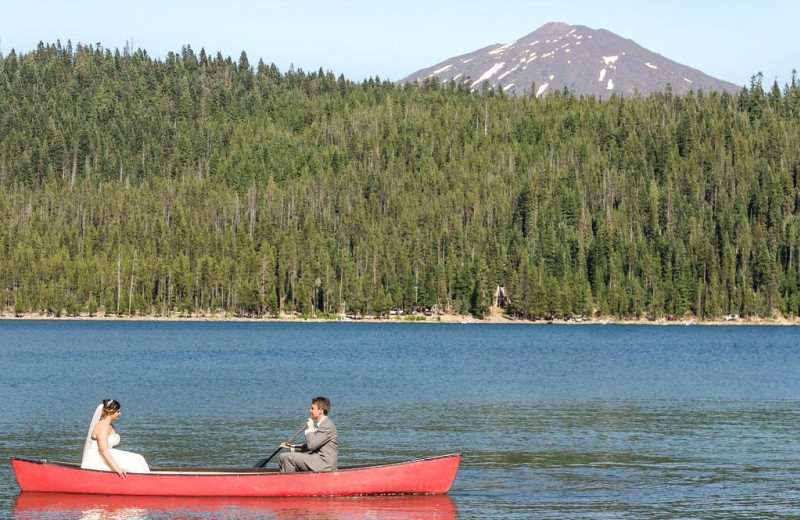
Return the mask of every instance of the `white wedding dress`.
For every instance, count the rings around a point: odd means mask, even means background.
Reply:
[[[150,470],[146,461],[142,455],[136,453],[114,448],[120,441],[120,436],[115,433],[111,433],[108,438],[109,452],[118,466],[131,473],[148,473]],[[92,439],[90,443],[89,450],[85,453],[80,468],[107,471],[112,471],[100,453],[98,448],[97,441]]]
[[[142,455],[136,453],[114,448],[121,440],[119,435],[115,433],[110,433],[108,439],[109,452],[117,465],[130,473],[149,473],[150,471],[148,464]],[[85,444],[81,464],[81,468],[105,471],[113,471],[108,465],[100,453],[96,439],[91,438],[94,428],[99,421],[100,414],[102,410],[102,403],[97,409],[91,423]]]

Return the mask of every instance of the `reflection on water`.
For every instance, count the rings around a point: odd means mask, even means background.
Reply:
[[[46,493],[21,493],[17,499],[14,508],[14,518],[18,520],[48,519],[115,520],[139,520],[161,518],[179,519],[198,518],[206,519],[253,518],[292,520],[376,519],[397,520],[451,520],[457,517],[455,504],[449,496],[399,496],[377,497],[299,498],[273,498],[267,499],[233,498],[124,497]]]

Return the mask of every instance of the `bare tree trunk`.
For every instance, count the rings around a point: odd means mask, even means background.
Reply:
[[[75,181],[76,177],[77,167],[77,151],[75,151],[73,155],[72,169],[71,174],[71,178],[70,187],[74,186]]]
[[[118,269],[117,274],[118,282],[116,304],[116,313],[119,314],[120,307],[121,293],[122,275],[121,258],[121,254],[118,253]]]
[[[132,305],[133,293],[135,278],[135,270],[136,254],[135,250],[134,253],[131,271],[131,276],[129,290],[128,314],[131,315],[131,309]]]

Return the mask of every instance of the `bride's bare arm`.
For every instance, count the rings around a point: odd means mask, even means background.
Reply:
[[[109,434],[114,432],[112,431],[110,426],[100,422],[95,429],[95,436],[98,446],[98,451],[109,466],[113,470],[121,477],[127,476],[127,471],[119,466],[113,458],[109,450],[108,441]]]

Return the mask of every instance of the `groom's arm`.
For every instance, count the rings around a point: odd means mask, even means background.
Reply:
[[[304,450],[313,452],[318,450],[333,438],[337,431],[330,420],[326,420],[313,432],[306,435],[306,441],[303,446]]]

